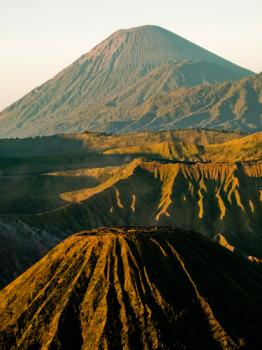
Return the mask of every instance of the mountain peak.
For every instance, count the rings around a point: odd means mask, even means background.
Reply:
[[[197,62],[201,61],[216,65],[220,68],[226,70],[230,80],[237,79],[241,77],[250,75],[253,72],[248,71],[218,56],[180,36],[160,26],[148,24],[143,26],[127,28],[118,30],[113,33],[103,41],[97,45],[89,52],[83,55],[76,63],[83,64],[87,64],[86,60],[97,60],[96,67],[99,69],[114,69],[117,67],[121,74],[126,73],[130,76],[130,66],[134,70],[140,69],[144,67],[151,69],[165,64],[187,62]]]
[[[128,29],[122,29],[114,33],[57,75],[45,84],[36,89],[0,114],[1,124],[0,136],[19,136],[46,135],[68,132],[88,130],[113,132],[121,129],[127,121],[132,122],[134,114],[133,109],[157,94],[164,93],[182,86],[186,87],[238,79],[252,74],[252,73],[214,54],[167,30],[155,25],[147,25]],[[131,95],[135,96],[129,108],[125,106],[115,113],[113,119],[104,113],[98,118],[97,112],[102,111],[106,105],[116,106],[118,101],[126,101]]]
[[[243,337],[246,347],[259,348],[261,341],[260,321],[259,316],[261,312],[261,272],[252,268],[250,264],[213,242],[197,234],[166,227],[145,228],[141,227],[125,228],[106,228],[83,232],[72,236],[56,247],[46,256],[0,293],[0,339],[3,349],[31,349],[36,348],[91,349],[106,348],[111,350],[116,349],[198,348],[219,349],[235,349],[241,347]],[[235,306],[241,303],[241,308]]]
[[[245,75],[243,68],[242,68],[218,56],[180,36],[166,29],[156,25],[147,24],[142,26],[128,28],[118,30],[112,34],[88,53],[86,57],[94,56],[101,53],[103,50],[110,51],[112,55],[116,54],[118,55],[123,51],[127,56],[122,64],[148,64],[159,65],[168,62],[170,63],[184,61],[204,61],[216,64],[243,76],[252,73],[247,70]]]
[[[123,28],[116,31],[115,33],[123,33],[128,32],[126,33],[134,32],[149,31],[153,32],[151,31],[169,32],[168,30],[160,26],[151,24],[147,24],[145,25],[137,26],[135,27]]]

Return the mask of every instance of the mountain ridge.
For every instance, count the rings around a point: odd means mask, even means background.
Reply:
[[[113,227],[81,232],[70,237],[56,247],[46,256],[17,279],[0,292],[0,338],[3,350],[31,348],[36,347],[43,350],[47,348],[58,349],[92,349],[100,347],[110,349],[173,349],[175,345],[182,349],[191,347],[219,349],[244,349],[252,347],[256,348],[260,345],[261,333],[259,318],[261,306],[262,275],[259,266],[249,263],[221,246],[199,235],[169,227],[158,227],[150,228],[136,227],[131,228]]]
[[[86,132],[81,134],[25,139],[0,140],[0,190],[1,194],[0,209],[0,234],[2,242],[0,258],[2,269],[0,275],[0,286],[4,285],[72,232],[103,226],[130,225],[170,225],[200,233],[214,239],[217,234],[222,234],[229,244],[247,255],[262,259],[261,222],[262,188],[261,133],[245,135],[237,132],[221,132],[189,129],[163,132],[143,132],[124,135],[110,135]]]
[[[88,53],[81,57],[54,77],[13,104],[0,113],[1,128],[0,137],[22,137],[40,135],[50,135],[58,133],[83,131],[87,129],[92,130],[110,129],[110,123],[118,130],[122,123],[126,123],[126,116],[121,117],[122,112],[130,113],[133,107],[157,95],[159,91],[168,91],[183,86],[189,87],[204,83],[208,84],[228,80],[232,80],[251,75],[253,73],[237,66],[164,29],[149,26],[127,31],[116,32]],[[136,101],[127,107],[123,105],[118,108],[116,117],[108,114],[107,119],[98,114],[104,107],[110,105],[114,107],[114,95],[121,99],[126,89],[132,89],[136,92],[132,98]],[[139,90],[136,84],[140,85]]]

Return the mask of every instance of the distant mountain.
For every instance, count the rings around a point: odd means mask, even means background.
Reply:
[[[233,80],[252,75],[253,73],[219,57],[164,29],[156,26],[141,27],[118,31],[50,80],[10,106],[0,113],[0,137],[23,137],[39,135],[49,135],[67,132],[77,132],[85,130],[103,131],[142,130],[146,128],[159,130],[168,126],[164,118],[150,125],[155,112],[154,107],[144,115],[134,113],[134,108],[142,105],[152,98],[156,98],[160,94],[166,94],[179,87],[190,87],[203,84],[207,87],[211,83]],[[191,127],[196,124],[195,120],[209,118],[203,115],[186,124]],[[254,125],[245,127],[248,122],[243,121],[244,130],[249,129],[254,129]],[[179,123],[174,123],[173,127],[179,127]],[[230,129],[233,125],[224,125]],[[197,104],[203,103],[199,98]],[[175,121],[178,115],[173,115]]]
[[[1,195],[0,208],[0,288],[6,284],[40,258],[52,247],[73,232],[104,226],[168,225],[201,233],[212,238],[222,235],[229,245],[249,256],[262,257],[261,227],[262,223],[262,133],[247,135],[236,133],[196,130],[180,130],[155,133],[145,132],[123,135],[109,135],[93,133],[0,141],[0,191]]]
[[[12,283],[0,292],[0,334],[1,350],[22,349],[107,349],[111,350],[126,349],[239,349],[259,349],[261,345],[262,275],[260,267],[250,263],[215,243],[197,234],[172,228],[108,228],[82,232],[72,236],[56,247],[51,252]]]
[[[204,128],[222,130],[240,130],[244,132],[253,132],[262,130],[262,73],[252,77],[245,78],[239,81],[226,82],[208,85],[206,84],[189,88],[183,87],[167,91],[161,89],[154,95],[142,103],[137,103],[137,93],[139,89],[127,92],[124,97],[114,99],[115,105],[113,107],[108,104],[103,107],[97,108],[98,113],[97,117],[99,121],[103,119],[108,121],[104,128],[106,131],[117,132],[122,132],[146,130],[150,130],[154,131],[187,128]],[[117,118],[119,122],[113,123],[109,121],[113,118]],[[122,111],[126,108],[126,112]]]

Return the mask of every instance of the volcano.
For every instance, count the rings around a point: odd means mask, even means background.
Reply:
[[[190,87],[202,84],[207,85],[224,81],[239,79],[253,74],[253,73],[217,56],[171,32],[160,27],[148,25],[140,27],[117,31],[89,52],[80,58],[53,78],[31,92],[0,113],[0,120],[1,126],[0,137],[21,137],[43,135],[50,135],[88,130],[97,131],[118,132],[124,129],[129,131],[140,130],[152,119],[153,108],[144,116],[133,111],[134,108],[155,97],[181,87]],[[160,130],[163,122],[162,118],[154,130]],[[137,118],[142,119],[139,125],[131,125]]]
[[[155,133],[144,132],[132,134],[111,135],[88,133],[0,141],[0,190],[1,194],[0,209],[0,261],[1,265],[0,278],[0,288],[5,286],[43,256],[50,249],[74,232],[105,226],[174,226],[186,231],[198,232],[213,239],[218,235],[222,235],[228,243],[248,256],[262,257],[261,225],[262,195],[262,132],[249,135],[200,130],[179,130],[179,131]]]
[[[168,227],[137,228],[123,228],[119,227],[86,231],[73,235],[57,246],[51,252],[12,283],[0,292],[0,333],[1,349],[175,349],[258,349],[261,344],[262,280],[261,269],[201,235]]]

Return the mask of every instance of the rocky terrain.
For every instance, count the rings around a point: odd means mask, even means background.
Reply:
[[[201,130],[180,130],[157,133],[144,132],[124,135],[110,135],[94,133],[0,141],[0,162],[1,166],[0,183],[1,198],[0,205],[0,235],[3,241],[1,248],[1,260],[0,287],[5,285],[44,255],[51,248],[73,232],[104,226],[169,225],[185,230],[199,232],[213,239],[221,234],[228,243],[247,256],[262,258],[261,226],[262,194],[262,144],[261,133],[248,135]]]
[[[262,334],[261,320],[262,304],[262,73],[257,74],[236,65],[158,26],[146,25],[117,31],[55,76],[0,112],[0,350],[118,350],[185,349],[260,350]]]
[[[72,236],[56,247],[40,261],[0,292],[0,340],[2,350],[21,349],[158,349],[190,348],[213,349],[258,349],[262,335],[260,318],[262,301],[262,275],[260,265],[252,264],[215,243],[195,233],[182,231],[169,227],[156,228],[108,228],[82,232]]]

